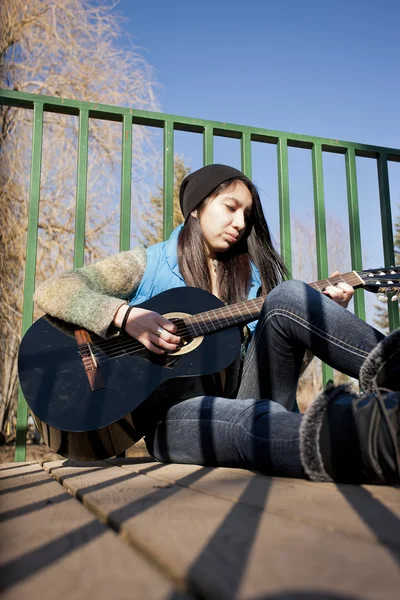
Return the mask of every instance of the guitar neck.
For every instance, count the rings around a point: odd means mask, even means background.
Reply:
[[[194,336],[206,335],[235,325],[248,323],[257,319],[261,311],[265,298],[261,296],[255,299],[243,301],[235,304],[229,305],[216,309],[196,314],[184,320],[190,334]],[[354,288],[364,287],[364,280],[354,271],[348,273],[339,275],[309,284],[309,286],[321,292],[329,286],[344,282],[349,284]]]
[[[321,292],[329,286],[332,285],[334,286],[341,282],[346,283],[350,285],[354,288],[359,288],[364,286],[365,284],[364,280],[354,271],[348,273],[342,274],[315,282],[309,284],[309,286]]]

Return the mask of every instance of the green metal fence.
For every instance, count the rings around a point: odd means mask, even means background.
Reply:
[[[349,229],[352,269],[362,270],[361,242],[357,179],[356,157],[376,158],[380,201],[382,235],[385,267],[395,264],[388,167],[388,161],[400,162],[400,150],[282,132],[265,129],[171,115],[45,96],[2,90],[0,94],[0,104],[6,105],[33,112],[32,150],[26,262],[22,327],[22,335],[32,323],[38,228],[44,112],[78,116],[79,124],[74,260],[75,268],[84,264],[84,247],[87,181],[89,119],[102,119],[121,123],[122,167],[120,209],[120,250],[129,250],[130,244],[132,145],[132,127],[139,124],[164,130],[163,186],[164,190],[163,234],[167,239],[173,228],[174,146],[174,131],[195,132],[203,137],[203,165],[213,163],[214,138],[218,136],[239,139],[241,143],[241,166],[244,173],[251,178],[252,174],[251,142],[255,141],[276,146],[278,177],[281,254],[290,272],[292,268],[288,153],[288,147],[309,149],[312,153],[312,164],[318,279],[328,278],[328,259],[323,170],[323,152],[344,154],[346,173]],[[25,461],[25,442],[28,411],[21,391],[18,402],[16,460]],[[363,293],[356,293],[354,303],[355,313],[365,320],[365,306]],[[391,329],[399,326],[397,303],[389,303],[389,323]],[[324,380],[333,378],[332,369],[324,364]]]

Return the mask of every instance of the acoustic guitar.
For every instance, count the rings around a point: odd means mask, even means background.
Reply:
[[[184,395],[185,381],[219,372],[231,365],[240,352],[241,340],[239,325],[253,321],[258,318],[264,301],[262,297],[227,306],[211,294],[198,288],[182,287],[161,293],[139,306],[159,313],[176,323],[178,331],[183,340],[182,347],[175,352],[160,356],[149,351],[135,339],[122,332],[108,339],[101,338],[92,333],[47,315],[38,319],[28,330],[21,341],[18,363],[19,379],[24,395],[37,427],[45,442],[53,451],[71,459],[84,460],[97,460],[115,456],[131,446],[143,436],[140,425],[146,410],[152,411],[154,399],[169,380],[182,381],[181,399]],[[314,288],[322,292],[328,285],[335,285],[341,281],[353,286],[388,295],[398,293],[400,268],[393,268],[358,272],[354,271],[310,284]],[[188,397],[194,397],[189,385]]]

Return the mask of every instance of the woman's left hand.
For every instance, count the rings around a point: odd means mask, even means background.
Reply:
[[[342,307],[346,308],[354,295],[354,291],[353,287],[348,284],[344,282],[340,282],[334,286],[329,286],[324,289],[323,293],[328,296]],[[330,278],[334,277],[340,274],[340,271],[336,271],[330,275]]]

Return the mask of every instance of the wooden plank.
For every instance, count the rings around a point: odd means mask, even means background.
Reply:
[[[378,541],[368,532],[354,537],[343,531],[335,532],[308,522],[299,522],[264,510],[273,487],[271,478],[250,475],[238,501],[239,487],[234,500],[215,496],[193,488],[214,471],[208,468],[183,466],[178,484],[155,477],[164,467],[153,463],[140,465],[141,473],[135,472],[132,465],[128,468],[110,467],[106,473],[114,482],[105,488],[93,489],[93,481],[86,473],[68,479],[71,468],[61,466],[53,470],[53,475],[63,480],[63,485],[73,493],[80,495],[85,506],[109,522],[139,548],[195,594],[208,599],[263,598],[268,594],[337,594],[380,600],[397,600],[400,580],[398,547],[384,539]],[[119,481],[121,471],[131,471],[133,477]],[[287,493],[292,495],[294,487],[290,487],[290,480],[285,480]],[[306,484],[305,488],[317,490],[322,484]]]
[[[4,599],[11,600],[27,597],[31,599],[52,600],[57,597],[75,600],[87,597],[99,600],[137,598],[188,598],[176,591],[173,584],[142,556],[97,519],[74,498],[69,495],[38,463],[11,463],[0,465],[0,493],[1,501],[0,524],[0,538],[2,542],[0,565],[0,580]],[[108,471],[104,465],[102,471]]]
[[[400,490],[393,487],[379,486],[358,486],[342,484],[322,484],[299,479],[270,477],[244,470],[224,468],[207,468],[191,465],[167,464],[148,472],[149,476],[181,485],[198,491],[245,505],[298,522],[307,523],[367,540],[390,544],[400,549]],[[123,469],[138,473],[147,472],[149,463],[138,464],[112,461],[121,465]],[[185,484],[187,476],[195,473],[202,470],[201,478]],[[251,484],[251,494],[246,491]]]

